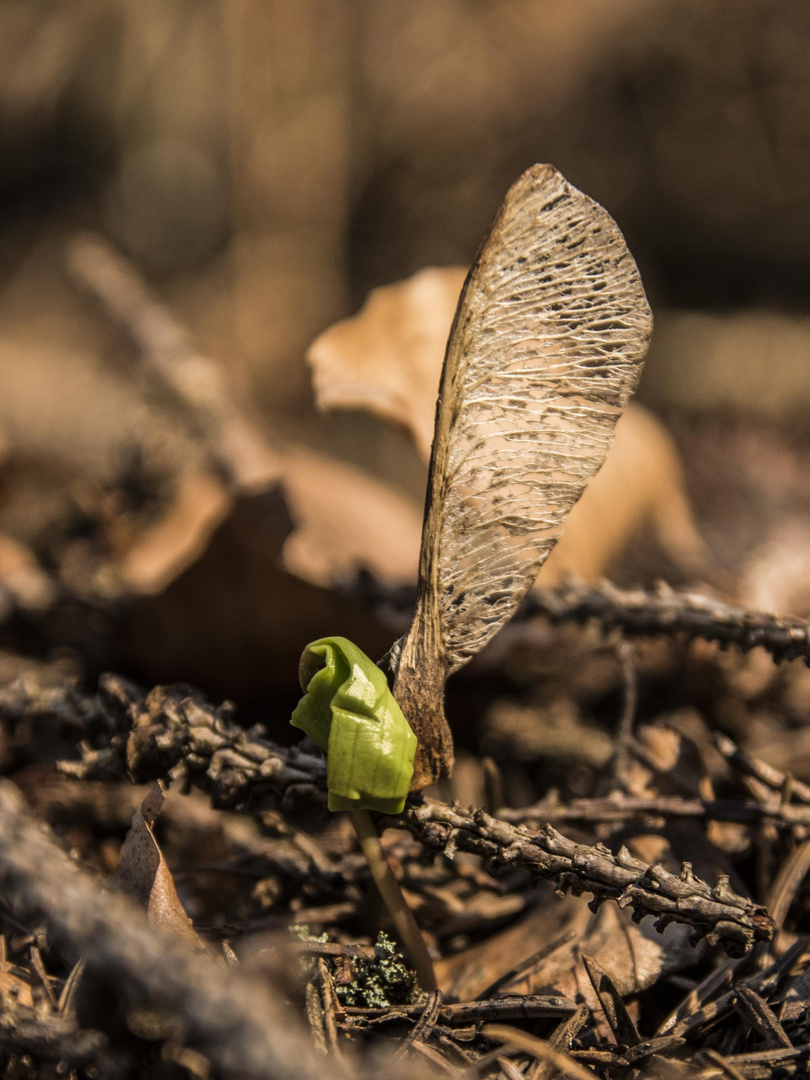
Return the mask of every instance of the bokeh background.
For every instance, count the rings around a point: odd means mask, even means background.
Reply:
[[[425,467],[404,433],[362,412],[318,414],[304,357],[308,346],[328,325],[358,310],[370,290],[431,266],[468,264],[504,192],[523,168],[549,160],[616,217],[640,266],[657,325],[639,399],[665,420],[680,445],[690,497],[715,561],[728,574],[787,527],[797,581],[810,558],[810,486],[803,467],[810,389],[810,10],[804,0],[611,0],[370,0],[1,0],[0,5],[0,433],[6,445],[0,481],[0,526],[13,556],[5,562],[12,614],[35,620],[37,648],[93,643],[102,663],[116,656],[147,679],[172,673],[239,690],[237,667],[214,679],[210,656],[259,657],[292,631],[288,622],[246,644],[231,626],[262,623],[269,600],[233,600],[254,590],[249,573],[236,582],[237,545],[191,582],[162,636],[156,611],[94,624],[101,594],[122,598],[99,551],[110,546],[111,520],[150,514],[172,463],[194,459],[194,438],[170,423],[146,436],[156,411],[130,366],[132,343],[66,273],[66,246],[79,231],[100,234],[140,273],[201,353],[216,360],[268,439],[292,440],[364,468],[418,507]],[[95,612],[79,634],[71,617],[56,624],[40,578],[21,587],[20,565],[58,581]],[[178,642],[213,609],[201,663],[180,662]],[[231,608],[227,618],[210,597],[226,575]],[[791,586],[778,595],[796,611],[805,601]],[[305,610],[311,599],[274,604]]]
[[[6,0],[0,6],[1,261],[4,339],[53,339],[56,329],[83,343],[78,315],[60,294],[60,239],[76,226],[101,228],[145,270],[200,340],[237,369],[267,410],[305,409],[310,397],[302,352],[324,326],[359,306],[369,289],[429,266],[469,262],[490,217],[515,175],[534,161],[552,161],[577,185],[604,204],[621,225],[642,269],[661,330],[644,387],[649,401],[715,405],[726,397],[765,411],[778,409],[775,364],[799,352],[810,281],[810,13],[800,0],[727,5],[722,0],[485,2],[479,0],[350,2],[346,0],[145,2]],[[752,310],[765,308],[748,356],[734,348],[746,371],[723,379],[705,345],[721,338],[720,319]],[[672,334],[689,342],[686,371],[671,362]],[[799,412],[807,403],[798,378],[782,404]],[[707,317],[672,324],[674,311]]]

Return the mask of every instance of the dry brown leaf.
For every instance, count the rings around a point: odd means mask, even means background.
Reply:
[[[114,883],[146,909],[148,920],[176,937],[185,944],[200,949],[204,948],[177,896],[172,876],[154,836],[153,827],[165,798],[161,783],[156,781],[133,816],[132,823],[121,850],[119,864],[113,879]]]
[[[313,342],[306,355],[313,372],[313,386],[318,407],[324,409],[363,409],[409,430],[424,461],[430,458],[441,365],[458,300],[467,272],[467,267],[426,268],[407,280],[372,290],[359,313],[330,327]]]
[[[673,440],[662,424],[638,403],[630,403],[617,424],[614,441],[602,467],[589,483],[583,496],[571,511],[562,537],[539,572],[537,584],[544,587],[555,585],[570,577],[592,582],[604,576],[619,559],[629,543],[647,523],[652,524],[662,548],[683,571],[693,575],[704,573],[710,565],[710,556],[697,530],[686,490],[680,459]]]
[[[416,580],[422,516],[411,502],[372,476],[335,459],[301,447],[290,447],[283,455],[283,486],[296,527],[283,546],[283,566],[304,580],[326,587],[353,577],[359,569],[370,570],[378,579],[394,584],[412,583]]]
[[[200,556],[214,532],[232,508],[233,497],[218,479],[208,473],[196,473],[182,479],[173,502],[158,522],[128,542],[115,543],[120,534],[120,520],[111,522],[107,534],[114,548],[118,545],[121,549],[115,561],[117,572],[123,583],[134,592],[148,594],[160,592],[180,573]]]
[[[567,515],[608,452],[616,422],[637,384],[651,331],[651,317],[637,269],[617,227],[605,210],[573,187],[551,166],[533,166],[510,189],[465,284],[448,343],[437,412],[420,561],[420,581],[415,615],[399,656],[395,693],[420,742],[413,785],[424,788],[452,768],[452,741],[443,712],[444,681],[485,645],[516,609],[560,535]]]
[[[583,953],[592,956],[607,970],[622,995],[627,996],[652,985],[663,976],[695,963],[695,950],[689,943],[690,928],[672,924],[661,934],[654,930],[652,919],[646,919],[639,925],[633,923],[630,913],[612,904],[604,904],[594,916],[582,899],[571,896],[556,902],[549,887],[549,897],[516,924],[461,953],[442,960],[436,969],[440,985],[445,990],[451,987],[460,1000],[473,1000],[495,981],[532,954],[573,930],[574,937],[554,951],[534,969],[500,989],[499,993],[532,994],[560,994],[575,1000],[585,1000],[591,1008],[598,1008],[598,1002],[582,962]]]
[[[0,583],[13,595],[20,606],[29,610],[45,609],[52,600],[54,592],[53,586],[47,574],[39,565],[33,552],[30,548],[4,533],[0,533]]]
[[[106,530],[116,555],[116,570],[126,586],[141,594],[158,594],[196,564],[211,545],[227,533],[234,563],[236,547],[248,550],[262,561],[249,566],[246,577],[257,581],[266,576],[265,563],[276,555],[279,532],[285,533],[282,566],[305,581],[326,588],[353,576],[363,567],[389,583],[415,581],[421,523],[415,507],[370,476],[319,453],[268,439],[222,364],[198,351],[185,328],[149,288],[137,269],[104,240],[95,236],[76,236],[68,247],[68,266],[75,280],[99,299],[112,319],[124,326],[139,351],[141,375],[158,400],[170,402],[173,411],[158,421],[184,430],[203,457],[203,469],[186,464],[175,495],[158,520],[132,537],[125,534],[127,523],[112,521]],[[246,517],[255,528],[261,506],[264,532],[246,545],[232,535]],[[210,580],[209,589],[232,588],[237,575],[232,568],[222,583]],[[270,599],[270,610],[280,610]]]
[[[442,359],[466,271],[464,267],[428,268],[406,280],[374,290],[357,315],[337,323],[316,339],[308,352],[317,404],[323,410],[346,408],[363,409],[408,429],[424,461],[429,461]],[[695,526],[676,445],[662,424],[644,408],[631,402],[616,426],[615,438],[604,464],[570,514],[562,537],[539,573],[538,583],[548,587],[570,576],[588,581],[603,577],[645,523],[651,522],[667,555],[688,574],[705,572],[709,557]]]
[[[4,1009],[12,1009],[16,1003],[29,1007],[34,1005],[32,988],[30,984],[8,971],[0,970],[0,1001]]]
[[[142,600],[129,614],[125,647],[129,660],[150,671],[154,681],[184,679],[202,685],[213,694],[264,692],[284,682],[297,667],[302,643],[340,630],[373,655],[381,655],[390,644],[391,632],[361,600],[333,590],[334,585],[352,580],[361,568],[394,585],[415,581],[421,518],[415,506],[369,475],[328,456],[295,446],[280,451],[282,479],[262,492],[234,496],[232,505],[209,539],[201,536],[199,556],[164,576],[164,591],[142,590]]]
[[[267,485],[245,492],[229,488],[212,474],[196,473],[181,480],[174,500],[155,524],[133,536],[123,532],[121,519],[111,521],[106,531],[115,553],[115,567],[120,580],[133,592],[147,596],[160,593],[201,556],[241,498],[283,501],[282,519],[293,521],[293,529],[284,545],[281,564],[300,579],[326,588],[351,579],[363,568],[380,580],[393,584],[414,583],[417,573],[421,515],[413,503],[371,475],[327,455],[303,447],[289,446],[279,449],[279,470]]]
[[[766,541],[751,553],[742,568],[738,588],[739,601],[752,609],[800,616],[810,612],[810,522],[805,518],[796,516],[773,527]]]
[[[339,631],[360,645],[368,655],[381,655],[391,643],[391,629],[376,618],[361,598],[310,583],[283,568],[284,549],[294,529],[284,492],[279,484],[261,495],[239,498],[198,559],[174,579],[160,595],[144,596],[132,607],[119,639],[126,662],[149,672],[153,682],[182,680],[204,687],[212,696],[232,696],[236,687],[242,695],[262,694],[288,685],[289,673],[297,670],[302,643]],[[287,722],[282,711],[268,718],[279,725],[278,736]]]

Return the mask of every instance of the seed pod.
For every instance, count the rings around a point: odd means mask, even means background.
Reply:
[[[329,810],[369,809],[391,814],[401,812],[411,782],[417,740],[391,692],[381,669],[356,646],[343,637],[327,637],[311,643],[303,652],[299,666],[299,681],[305,693],[292,715],[291,723],[308,734],[326,754]]]
[[[515,611],[562,532],[567,515],[606,456],[618,418],[637,385],[653,324],[638,272],[618,227],[604,209],[573,187],[550,165],[535,165],[513,184],[483,243],[463,289],[448,342],[438,399],[422,539],[417,606],[409,632],[388,657],[395,680],[394,692],[419,741],[413,788],[422,788],[450,772],[453,760],[452,739],[443,711],[444,680],[477,653]]]

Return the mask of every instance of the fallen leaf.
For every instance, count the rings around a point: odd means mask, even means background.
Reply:
[[[204,945],[193,929],[192,924],[177,895],[172,876],[154,836],[153,827],[165,798],[161,783],[156,781],[133,816],[132,823],[121,850],[119,864],[112,881],[146,909],[148,920],[170,933],[185,944],[203,950]]]
[[[325,593],[365,569],[392,585],[413,582],[416,578],[421,520],[416,507],[370,475],[330,457],[266,435],[222,364],[198,351],[187,331],[149,289],[136,268],[99,237],[76,237],[68,250],[68,263],[74,277],[100,300],[111,319],[124,327],[138,349],[141,380],[166,409],[148,414],[156,425],[182,431],[197,457],[176,464],[174,493],[147,524],[114,520],[104,523],[118,578],[143,600],[132,608],[125,636],[147,668],[195,678],[211,688],[223,671],[222,686],[266,687],[269,669],[284,670],[287,641],[293,642],[296,662],[301,641],[321,637],[353,621],[355,635],[377,651],[373,615],[342,616],[350,601],[334,602]]]
[[[616,426],[615,438],[601,469],[590,481],[583,496],[571,511],[561,539],[538,574],[537,585],[549,587],[572,577],[587,581],[598,580],[617,564],[629,543],[647,523],[652,525],[662,549],[682,571],[693,576],[704,575],[711,564],[711,557],[696,527],[679,457],[674,441],[659,420],[637,403],[631,402]]]
[[[407,280],[372,290],[359,313],[330,327],[311,344],[306,357],[312,368],[316,401],[319,409],[363,409],[409,430],[424,461],[429,461],[441,367],[450,329],[468,268],[455,266],[446,268],[426,268]]]
[[[661,935],[653,928],[653,919],[645,918],[639,926],[633,922],[630,912],[610,903],[603,905],[595,916],[580,898],[569,896],[557,902],[550,887],[548,897],[516,924],[461,953],[442,960],[436,969],[440,987],[446,991],[450,988],[460,1000],[473,1000],[493,983],[531,955],[573,930],[573,939],[564,942],[536,966],[498,990],[503,994],[557,994],[587,1002],[592,1009],[600,1006],[582,961],[583,954],[591,956],[607,970],[620,993],[628,996],[655,984],[658,979],[695,964],[696,950],[689,944],[690,928],[672,923]]]
[[[286,548],[295,528],[284,491],[279,484],[260,495],[238,497],[228,517],[220,524],[200,557],[183,571],[160,594],[144,596],[131,607],[118,639],[124,659],[117,661],[148,671],[153,682],[190,682],[217,696],[263,694],[289,686],[289,674],[296,672],[302,643],[333,633],[336,627],[373,657],[381,655],[391,644],[391,629],[373,614],[360,597],[312,583],[285,569],[281,562],[298,554]],[[306,567],[301,557],[296,568],[305,576],[323,572],[323,565]],[[287,718],[271,712],[270,723],[277,722],[279,736]],[[336,544],[328,552],[334,559],[338,554]]]
[[[446,344],[466,271],[464,267],[428,268],[403,281],[373,290],[358,314],[333,325],[314,341],[307,353],[317,405],[322,409],[363,409],[408,430],[424,462],[429,462],[439,381]],[[652,523],[662,548],[681,570],[694,576],[705,573],[710,561],[707,550],[697,531],[676,446],[662,423],[643,407],[631,401],[617,425],[614,440],[603,465],[569,515],[563,535],[539,573],[538,583],[548,587],[572,576],[589,582],[605,575],[645,524]]]
[[[739,599],[745,606],[755,610],[784,614],[803,615],[810,612],[810,549],[807,544],[810,539],[810,521],[797,516],[775,526],[765,542],[751,553],[742,568],[738,588]]]
[[[120,519],[109,524],[107,534],[114,549],[119,548],[115,562],[119,577],[128,588],[137,593],[152,594],[160,592],[179,574],[199,557],[216,529],[232,508],[233,497],[218,479],[208,473],[197,473],[181,479],[175,498],[162,517],[152,526],[139,533],[129,542],[115,543],[120,531]]]
[[[30,984],[9,972],[0,970],[0,1000],[3,1004],[4,1010],[11,1010],[17,1003],[31,1008],[34,1004],[32,988]]]
[[[16,601],[22,608],[30,610],[45,609],[52,600],[54,593],[53,586],[47,574],[39,565],[33,552],[30,548],[4,533],[0,533],[0,584],[14,596]]]
[[[283,488],[296,526],[284,545],[282,561],[285,568],[306,581],[326,587],[355,576],[360,569],[367,569],[379,580],[393,584],[412,583],[416,580],[422,515],[409,500],[372,476],[335,459],[301,447],[289,447],[283,455]]]

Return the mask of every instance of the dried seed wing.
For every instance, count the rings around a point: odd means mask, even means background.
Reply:
[[[516,609],[560,535],[568,513],[606,457],[617,420],[638,382],[653,323],[638,271],[617,226],[604,209],[569,184],[552,166],[536,165],[523,174],[511,188],[479,252],[462,293],[447,347],[438,404],[422,541],[418,606],[401,652],[395,693],[420,742],[414,786],[422,787],[450,771],[453,744],[443,714],[443,680],[478,652]]]

